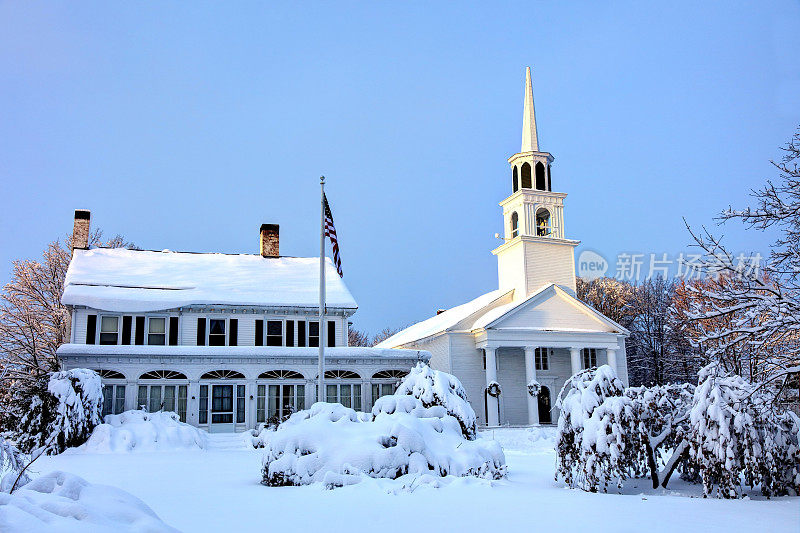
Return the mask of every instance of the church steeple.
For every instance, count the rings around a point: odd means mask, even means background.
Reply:
[[[534,107],[530,67],[526,67],[526,79],[524,105],[523,123],[521,153],[530,152],[537,152],[539,151],[537,130]]]
[[[548,283],[554,283],[573,293],[575,289],[574,249],[578,242],[566,238],[564,227],[564,204],[565,193],[553,192],[551,180],[551,163],[555,160],[551,154],[540,150],[534,109],[531,72],[528,66],[526,73],[521,151],[508,158],[512,173],[512,190],[510,195],[499,204],[503,208],[504,244],[492,251],[498,258],[499,285],[502,290],[514,289],[514,299],[523,299]]]

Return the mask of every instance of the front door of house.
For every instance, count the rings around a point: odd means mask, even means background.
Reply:
[[[211,418],[209,428],[209,432],[230,432],[234,431],[234,385],[230,384],[216,385],[212,385]]]

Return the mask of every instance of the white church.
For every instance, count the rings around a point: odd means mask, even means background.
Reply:
[[[553,192],[550,172],[554,157],[539,148],[529,67],[526,76],[521,150],[508,159],[511,169],[511,194],[500,203],[503,215],[504,243],[492,251],[498,261],[499,288],[404,329],[379,344],[378,348],[399,348],[423,350],[431,353],[430,366],[452,374],[461,380],[481,423],[489,426],[506,425],[549,424],[557,420],[558,413],[554,406],[555,397],[568,378],[582,369],[608,363],[627,385],[625,346],[627,330],[577,299],[574,251],[579,242],[565,237],[564,193]]]

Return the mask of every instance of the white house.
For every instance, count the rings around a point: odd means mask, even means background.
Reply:
[[[279,256],[279,226],[263,224],[260,232],[261,254],[183,253],[87,247],[90,213],[79,209],[75,214],[73,256],[68,269],[62,301],[71,312],[71,341],[57,350],[63,368],[90,368],[99,371],[104,385],[104,414],[139,408],[176,411],[184,421],[211,431],[239,431],[310,405],[315,401],[319,342],[326,342],[326,398],[366,412],[378,396],[391,393],[399,378],[420,360],[427,361],[430,355],[423,351],[348,347],[348,320],[357,310],[356,302],[329,260],[326,272],[327,308],[326,338],[320,339],[318,312],[319,282],[319,259]]]
[[[539,150],[530,73],[527,68],[521,150],[508,159],[511,169],[511,195],[501,202],[505,230],[504,243],[492,252],[498,259],[499,289],[411,326],[380,343],[378,347],[428,350],[431,354],[430,366],[455,375],[460,379],[481,422],[493,426],[500,424],[522,425],[553,422],[559,416],[553,405],[555,397],[567,379],[581,369],[607,363],[616,369],[622,380],[627,383],[625,348],[626,329],[578,300],[576,294],[574,249],[580,242],[566,238],[563,202],[567,194],[551,191],[552,154]]]

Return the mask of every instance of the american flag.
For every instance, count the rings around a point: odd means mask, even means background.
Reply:
[[[325,236],[329,237],[332,246],[333,256],[333,260],[336,266],[339,276],[343,277],[338,241],[333,219],[326,195],[323,194],[325,218],[324,223],[324,228]]]

